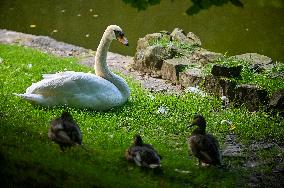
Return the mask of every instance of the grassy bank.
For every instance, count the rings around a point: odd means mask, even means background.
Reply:
[[[92,69],[77,64],[75,58],[58,58],[27,48],[15,46],[0,45],[0,56],[3,60],[0,66],[0,161],[1,168],[0,175],[0,183],[5,186],[12,185],[16,186],[21,185],[43,187],[53,186],[76,187],[80,186],[87,187],[219,187],[238,187],[247,183],[246,177],[251,171],[237,167],[241,159],[224,159],[229,169],[201,168],[195,165],[197,161],[188,155],[186,139],[193,129],[186,128],[193,114],[202,113],[208,121],[208,131],[216,136],[224,148],[225,137],[229,132],[228,127],[220,124],[221,120],[226,119],[231,120],[236,126],[234,132],[241,143],[248,144],[254,141],[261,141],[283,143],[284,121],[279,117],[271,117],[264,112],[249,113],[245,108],[222,110],[220,99],[208,96],[203,97],[190,94],[178,95],[155,94],[144,90],[134,81],[127,76],[123,76],[129,84],[131,89],[131,97],[128,103],[122,107],[106,112],[97,112],[85,110],[68,109],[78,123],[83,134],[83,143],[86,149],[78,147],[70,149],[65,152],[60,152],[59,147],[50,141],[47,136],[49,121],[53,118],[60,115],[64,108],[58,108],[48,109],[34,106],[27,102],[11,94],[14,93],[23,93],[32,83],[40,80],[42,74],[68,70],[88,72]],[[144,141],[153,144],[163,157],[161,171],[144,170],[126,162],[123,157],[125,149],[130,145],[133,135],[138,133],[146,140]],[[260,153],[258,157],[270,160],[277,151],[272,151],[268,153]],[[158,113],[159,108],[168,109],[166,114]],[[260,170],[270,170],[274,166],[263,166]],[[180,173],[175,169],[187,171],[189,173]]]

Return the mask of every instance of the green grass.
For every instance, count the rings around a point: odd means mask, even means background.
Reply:
[[[61,153],[59,147],[48,139],[47,134],[50,120],[60,115],[65,108],[43,108],[34,106],[11,93],[23,93],[28,86],[40,80],[42,74],[66,70],[82,71],[87,72],[92,69],[77,64],[77,59],[71,58],[59,58],[42,53],[32,49],[16,46],[0,45],[0,56],[4,60],[0,65],[0,161],[1,169],[0,173],[2,185],[21,185],[42,187],[46,186],[71,187],[170,187],[238,187],[247,183],[241,177],[247,174],[246,170],[229,170],[213,168],[200,168],[195,165],[197,161],[188,155],[186,139],[192,130],[187,128],[193,114],[201,113],[206,117],[208,124],[208,131],[217,137],[222,146],[229,131],[227,127],[220,124],[221,120],[226,119],[231,120],[236,126],[235,132],[240,142],[247,143],[254,141],[272,141],[283,144],[284,122],[280,117],[270,117],[264,112],[249,113],[245,108],[221,110],[221,101],[217,98],[208,96],[202,97],[190,94],[178,95],[170,95],[158,93],[151,93],[141,88],[140,85],[126,76],[122,75],[130,85],[131,91],[131,98],[124,106],[105,112],[98,112],[86,110],[68,109],[79,125],[83,134],[83,144],[86,150],[80,147],[76,147]],[[133,136],[137,133],[141,134],[145,141],[152,144],[163,157],[162,164],[162,171],[144,170],[126,162],[123,157],[125,149],[131,144]],[[168,109],[168,114],[158,114],[158,110],[162,105]],[[180,174],[174,169],[187,170],[190,174]]]

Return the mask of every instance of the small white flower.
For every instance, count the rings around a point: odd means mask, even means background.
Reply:
[[[197,94],[204,97],[205,96],[207,95],[201,90],[197,87],[188,87],[188,89],[187,87],[185,91],[188,92],[192,93]]]
[[[32,68],[33,65],[32,64],[28,64],[27,66],[28,68]]]
[[[228,120],[223,120],[222,119],[221,124],[232,125],[232,122]]]
[[[156,98],[152,95],[148,95],[148,97],[152,100],[154,100]]]
[[[169,109],[166,107],[162,106],[158,108],[157,113],[160,114],[168,114]]]
[[[230,102],[228,98],[226,96],[222,96],[221,98],[222,102],[222,108],[226,108],[229,107],[229,102]]]
[[[225,96],[222,96],[221,99],[223,101],[227,100],[229,99]]]

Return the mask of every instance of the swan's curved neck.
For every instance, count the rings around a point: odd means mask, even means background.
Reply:
[[[95,61],[95,67],[94,65],[96,75],[102,77],[106,79],[109,77],[111,72],[109,70],[106,62],[107,54],[109,48],[112,41],[108,36],[108,32],[105,31],[96,52]]]
[[[109,81],[115,85],[120,91],[121,93],[124,97],[126,101],[130,94],[129,88],[126,82],[120,77],[116,75],[109,70],[106,62],[107,58],[107,53],[109,48],[112,41],[108,30],[107,29],[104,33],[96,52],[95,61],[95,67],[94,65],[96,75],[101,77]]]

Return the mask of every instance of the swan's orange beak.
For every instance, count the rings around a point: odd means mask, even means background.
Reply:
[[[127,38],[123,36],[121,36],[116,39],[121,43],[126,46],[130,46],[129,45]]]

